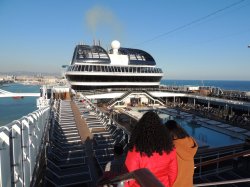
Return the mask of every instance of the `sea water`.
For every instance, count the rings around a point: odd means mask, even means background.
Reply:
[[[36,104],[36,97],[25,97],[23,98],[18,99],[10,98],[0,98],[0,126],[6,125],[14,120],[20,119],[22,117],[36,110],[37,109]],[[24,93],[39,93],[40,89],[40,86],[36,85],[32,85],[12,84],[7,84],[0,86],[0,89],[11,92],[16,92],[16,93],[20,92]]]
[[[22,99],[4,98],[0,98],[0,126],[4,125],[20,118],[23,116],[28,114],[36,110],[36,98],[34,97],[25,97]],[[222,89],[231,90],[246,91],[250,91],[250,81],[233,81],[211,80],[163,80],[162,79],[161,84],[170,85],[182,86],[186,85],[203,86],[212,86],[219,87]],[[1,89],[12,92],[21,92],[38,93],[41,86],[35,85],[10,84],[4,84],[6,85],[1,85],[0,88]]]
[[[246,91],[250,91],[250,81],[244,81],[228,80],[224,81],[226,80],[163,80],[162,79],[161,84],[165,85],[176,86],[183,86],[187,85],[198,86],[211,86],[218,87],[225,90],[229,90]]]

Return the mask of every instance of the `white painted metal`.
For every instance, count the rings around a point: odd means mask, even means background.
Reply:
[[[24,186],[30,186],[30,183],[32,179],[31,171],[30,170],[31,165],[30,161],[29,144],[29,126],[30,128],[29,120],[30,119],[26,118],[21,121],[21,125],[22,145],[23,165],[24,181]]]
[[[19,120],[14,121],[6,126],[0,127],[0,187],[26,187],[30,186],[31,181],[40,147],[45,127],[49,114],[49,106],[38,110],[24,117]]]
[[[21,130],[20,126],[21,126],[19,121],[16,121],[14,125],[13,125],[11,129],[12,131],[12,145],[13,149],[12,151],[13,163],[14,181],[14,186],[17,187],[22,187],[23,185],[23,172],[22,167],[23,169],[22,160],[22,153],[21,140],[22,142],[21,135]]]
[[[158,82],[83,82],[71,81],[70,84],[73,85],[81,85],[85,86],[83,85],[90,86],[112,86],[117,85],[115,86],[119,85],[117,86],[121,85],[124,86],[128,85],[139,86],[154,86],[152,85],[156,86],[161,84]]]
[[[3,97],[39,97],[40,95],[40,93],[16,93],[10,92],[0,89],[0,98]]]
[[[127,76],[139,77],[152,76],[162,76],[165,74],[161,73],[141,73],[137,72],[139,73],[129,72],[98,72],[92,71],[94,72],[89,71],[91,72],[75,71],[70,71],[66,73],[68,74],[66,75],[94,75],[99,76],[97,75],[102,76],[100,75],[105,76],[120,76],[118,77]]]
[[[0,132],[0,186],[3,187],[10,187],[11,185],[11,175],[10,158],[10,142],[9,131],[8,128],[6,132]]]

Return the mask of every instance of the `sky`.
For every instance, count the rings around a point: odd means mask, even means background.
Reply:
[[[119,40],[122,47],[135,48],[143,50],[151,54],[160,68],[164,71],[164,79],[197,80],[250,80],[250,43],[250,0],[156,0],[152,1],[138,0],[72,0],[44,0],[40,1],[28,0],[23,1],[17,0],[0,0],[0,72],[27,71],[32,72],[61,73],[61,66],[70,64],[75,45],[81,43],[92,45],[94,40],[100,40],[102,47],[108,48],[113,40]]]

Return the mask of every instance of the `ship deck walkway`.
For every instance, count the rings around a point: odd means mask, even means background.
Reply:
[[[76,118],[71,106],[71,101],[60,101],[55,112],[54,122],[51,125],[49,135],[49,139],[46,148],[46,164],[44,186],[94,186],[90,184],[94,181],[92,174],[89,161],[91,161],[90,156],[88,149],[88,144],[83,141],[82,142],[81,131],[78,130],[77,125],[79,125],[79,120],[75,120]]]

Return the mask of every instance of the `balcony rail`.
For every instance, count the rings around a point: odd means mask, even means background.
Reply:
[[[129,66],[131,67],[121,66],[101,65],[77,65],[75,64],[68,67],[67,71],[70,72],[74,71],[75,72],[79,71],[82,72],[104,72],[111,73],[109,72],[126,73],[163,73],[161,69],[162,68],[148,67],[139,67],[133,66],[135,67]]]

